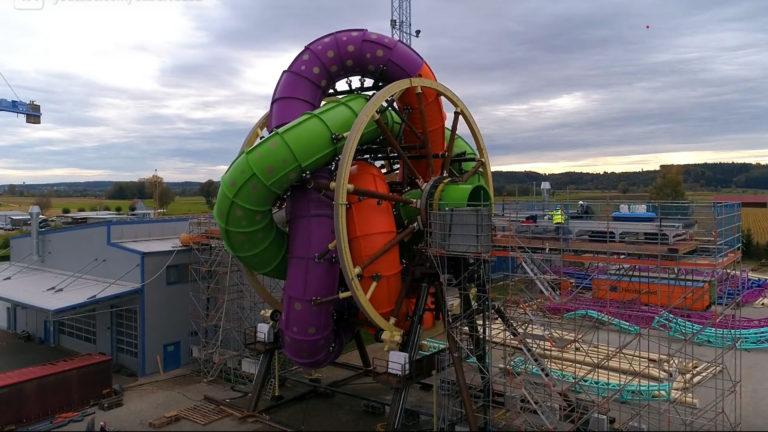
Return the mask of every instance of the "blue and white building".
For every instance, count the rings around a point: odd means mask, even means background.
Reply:
[[[188,219],[163,218],[159,219],[112,221],[38,232],[37,236],[26,234],[11,239],[11,262],[0,264],[0,328],[13,332],[29,332],[37,341],[53,346],[60,346],[79,352],[101,352],[112,356],[115,362],[143,376],[160,370],[169,371],[189,362],[190,302],[189,266],[194,256],[190,250],[180,245],[178,237],[188,229]]]

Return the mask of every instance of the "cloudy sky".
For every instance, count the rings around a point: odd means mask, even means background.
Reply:
[[[423,30],[414,45],[443,81],[467,103],[482,129],[495,169],[533,169],[545,172],[653,169],[660,164],[734,160],[768,162],[768,1],[486,1],[414,0],[414,27]],[[0,0],[0,68],[22,98],[40,101],[44,114],[42,126],[29,125],[9,113],[0,113],[0,183],[106,179],[134,179],[156,170],[170,180],[202,180],[219,177],[235,154],[250,127],[264,113],[280,73],[306,43],[319,36],[338,29],[354,27],[389,33],[389,1],[257,0]],[[0,98],[12,98],[12,92],[0,81]]]

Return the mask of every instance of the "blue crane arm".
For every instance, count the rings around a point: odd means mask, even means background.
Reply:
[[[39,124],[40,122],[41,113],[40,106],[32,102],[27,103],[25,102],[13,100],[0,99],[0,111],[8,112],[25,115],[27,123]]]
[[[26,115],[40,116],[39,106],[35,104],[31,104],[38,107],[36,111],[35,111],[33,106],[25,102],[13,100],[0,99],[0,111],[4,111],[14,113]]]

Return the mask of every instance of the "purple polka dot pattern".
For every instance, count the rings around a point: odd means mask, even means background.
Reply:
[[[335,32],[321,37],[308,44],[281,75],[272,97],[269,126],[269,130],[273,130],[294,120],[304,113],[316,109],[331,88],[337,82],[351,76],[362,76],[373,79],[377,78],[386,83],[416,76],[425,62],[412,48],[393,38],[363,29],[350,29]]]

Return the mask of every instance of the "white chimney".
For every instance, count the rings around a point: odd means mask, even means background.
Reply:
[[[36,259],[39,259],[41,255],[40,251],[39,242],[39,218],[41,214],[41,210],[39,206],[34,205],[29,208],[30,221],[31,225],[31,238],[33,251],[32,251]]]
[[[543,183],[542,181],[540,188],[542,192],[543,198],[545,202],[548,202],[549,197],[549,193],[551,189],[551,185],[549,181],[544,181]]]

